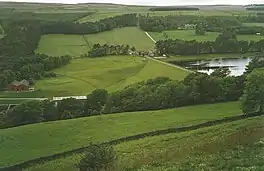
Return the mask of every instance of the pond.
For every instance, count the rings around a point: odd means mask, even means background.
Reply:
[[[221,58],[209,60],[204,60],[190,61],[186,61],[176,62],[172,61],[171,63],[179,65],[184,67],[188,69],[195,70],[199,72],[206,73],[210,75],[215,69],[222,68],[227,68],[231,71],[230,75],[234,76],[238,76],[242,75],[245,71],[246,70],[246,66],[248,65],[252,58],[248,57],[246,58]]]

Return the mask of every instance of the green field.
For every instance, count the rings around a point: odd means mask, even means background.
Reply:
[[[263,144],[257,143],[262,139],[264,142],[264,116],[216,126],[183,133],[163,135],[124,143],[120,144],[115,147],[120,162],[118,162],[120,170],[128,168],[134,171],[173,171],[177,170],[196,171],[204,170],[208,171],[219,170],[225,171],[236,170],[263,170]],[[80,155],[73,155],[73,156],[37,165],[24,171],[44,171],[48,170],[59,171],[75,171],[79,170],[74,166],[80,158]]]
[[[255,26],[264,27],[264,23],[243,23],[244,26]]]
[[[161,129],[191,125],[230,116],[241,114],[241,111],[237,102],[232,102],[230,103],[224,103],[216,104],[185,107],[173,109],[157,111],[139,112],[117,114],[76,119],[35,124],[0,130],[0,135],[1,139],[0,143],[0,167],[8,166],[42,156],[45,156],[77,148],[88,145],[91,141],[96,142],[100,142],[112,140],[118,138]]]
[[[175,30],[173,31],[164,31],[168,36],[168,38],[175,39],[181,39],[189,41],[189,40],[206,41],[214,41],[217,37],[220,34],[216,32],[207,32],[206,35],[199,36],[195,35],[195,31],[193,30]],[[254,35],[237,35],[237,39],[239,40],[252,41],[250,40],[258,41],[262,39],[264,39],[264,36]],[[153,38],[156,41],[165,39],[163,35],[163,33],[153,32],[149,32],[149,33]]]
[[[87,53],[90,49],[87,45],[83,37],[84,36],[76,35],[67,35],[57,34],[55,35],[46,35],[42,36],[38,47],[36,51],[38,53],[43,53],[48,55],[55,56],[69,55],[74,56],[72,57],[78,56],[81,54]]]
[[[99,88],[104,88],[110,91],[114,91],[119,90],[131,84],[135,83],[160,76],[164,76],[169,77],[176,80],[181,80],[187,76],[188,72],[150,60],[144,60],[140,57],[126,56],[107,56],[109,57],[97,58],[92,59],[90,58],[83,58],[74,60],[68,65],[55,70],[53,71],[59,75],[55,78],[51,78],[38,81],[35,86],[36,92],[32,92],[34,93],[45,94],[46,97],[51,97],[55,95],[61,96],[70,95],[86,95],[92,91]]]
[[[94,44],[98,43],[103,44],[126,44],[131,46],[135,46],[137,50],[142,51],[147,51],[154,48],[154,43],[147,37],[143,31],[138,28],[134,27],[128,27],[126,28],[121,28],[96,34],[84,35],[85,36],[79,35],[64,35],[60,34],[44,35],[41,39],[37,50],[35,51],[38,53],[43,53],[49,55],[55,56],[70,55],[74,57],[77,57],[88,52]]]

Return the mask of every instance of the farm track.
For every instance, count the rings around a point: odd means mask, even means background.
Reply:
[[[146,57],[150,60],[152,60],[163,64],[168,66],[183,70],[189,72],[193,73],[193,71],[187,69],[176,65],[170,64],[166,62],[164,62],[160,60],[155,59],[151,57]],[[148,32],[145,32],[146,36],[147,35],[155,44],[156,42],[151,36]]]
[[[89,43],[85,36],[83,34],[82,36],[83,38],[86,43],[87,46],[91,49],[92,49],[92,47]]]
[[[67,77],[77,80],[84,82],[90,85],[94,88],[96,89],[97,87],[95,85],[88,81],[87,80],[76,77],[63,74],[59,73],[57,73],[58,75]]]
[[[203,123],[190,126],[182,127],[170,128],[168,129],[158,130],[150,132],[138,134],[133,136],[130,136],[106,142],[101,143],[101,144],[105,144],[114,145],[126,142],[131,141],[142,139],[144,138],[157,136],[169,134],[174,133],[188,132],[189,131],[197,130],[210,127],[224,124],[246,119],[250,118],[259,117],[264,115],[263,113],[255,113],[253,114],[243,115],[228,117],[222,119],[211,121],[205,122]],[[11,166],[10,167],[0,168],[1,171],[21,171],[24,169],[31,167],[33,165],[40,164],[54,160],[67,157],[76,154],[81,153],[89,147],[89,146],[85,147],[79,148],[73,150],[55,154],[48,156],[42,157],[24,162],[22,163]]]

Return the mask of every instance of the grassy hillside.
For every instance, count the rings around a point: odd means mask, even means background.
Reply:
[[[38,81],[35,86],[35,89],[41,91],[38,93],[44,94],[47,96],[53,96],[57,95],[61,96],[70,95],[86,95],[93,90],[100,88],[104,88],[108,90],[113,91],[119,90],[130,84],[153,78],[160,76],[164,76],[169,77],[176,80],[182,80],[188,73],[185,71],[162,64],[152,61],[144,60],[140,57],[126,56],[107,56],[109,57],[97,58],[92,59],[88,58],[78,59],[74,60],[68,65],[55,70],[54,71],[59,75],[55,78],[51,78]]]
[[[175,30],[173,31],[164,31],[168,36],[169,38],[174,39],[192,40],[203,41],[214,41],[217,37],[220,34],[216,32],[207,32],[206,35],[199,36],[195,35],[195,31],[193,30]],[[254,35],[237,35],[237,39],[240,40],[244,40],[249,41],[253,40],[258,41],[262,39],[264,39],[264,36]],[[159,40],[166,39],[163,37],[163,33],[153,32],[149,32],[149,33],[156,41]]]
[[[96,34],[84,35],[85,36],[79,35],[64,35],[60,34],[44,35],[41,39],[37,50],[35,51],[38,53],[43,53],[48,55],[59,56],[63,55],[80,56],[81,54],[88,53],[89,49],[96,43],[105,44],[127,44],[131,46],[135,46],[137,50],[142,50],[147,51],[154,48],[154,43],[147,37],[143,31],[136,27],[129,27],[125,28],[121,28]]]
[[[0,144],[0,167],[8,166],[42,156],[45,156],[77,148],[88,145],[91,141],[96,142],[108,141],[122,137],[129,136],[145,132],[162,129],[185,126],[236,115],[241,113],[238,102],[231,102],[233,103],[228,103],[194,106],[158,111],[138,112],[99,116],[61,121],[36,124],[0,130],[0,135],[1,139]]]
[[[143,139],[124,143],[117,145],[115,148],[119,158],[119,168],[125,170],[125,168],[135,171],[145,170],[148,171],[171,171],[180,170],[178,171],[191,170],[197,171],[200,170],[220,170],[224,171],[237,170],[263,170],[263,155],[264,145],[258,142],[262,139],[264,142],[264,116],[245,120],[197,130],[193,131],[175,134],[171,134]],[[62,159],[60,159],[26,169],[24,171],[43,171],[47,170],[60,171],[77,171],[75,164],[80,159],[80,155],[75,155]]]

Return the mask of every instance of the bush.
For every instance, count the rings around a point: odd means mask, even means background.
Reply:
[[[98,171],[102,170],[106,171],[111,170],[115,170],[117,159],[116,153],[115,152],[112,146],[104,145],[95,145],[91,144],[89,148],[87,149],[85,153],[82,157],[80,161],[76,165],[77,168],[81,171]]]

